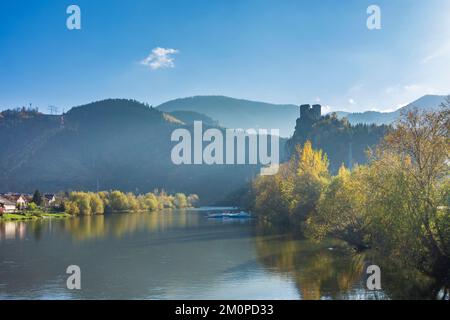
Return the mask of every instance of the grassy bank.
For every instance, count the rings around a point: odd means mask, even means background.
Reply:
[[[51,213],[43,211],[32,211],[34,212],[14,213],[6,213],[1,216],[0,217],[0,222],[3,221],[20,221],[33,220],[51,218],[58,218],[58,219],[71,217],[72,216],[66,213]]]

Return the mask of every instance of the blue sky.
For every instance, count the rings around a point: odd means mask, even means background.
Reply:
[[[32,103],[44,112],[50,104],[66,110],[72,106],[106,98],[132,98],[155,105],[174,98],[198,95],[222,95],[276,103],[320,103],[333,110],[361,111],[366,110],[390,110],[407,103],[425,94],[450,94],[450,1],[442,0],[371,0],[274,1],[270,0],[148,0],[144,1],[90,0],[54,1],[2,0],[0,4],[0,109],[18,107]],[[81,9],[82,30],[67,30],[66,25],[66,7],[76,3]],[[375,4],[381,8],[381,30],[367,30],[367,6]],[[172,54],[159,51],[164,60],[147,59],[155,48],[173,49]]]

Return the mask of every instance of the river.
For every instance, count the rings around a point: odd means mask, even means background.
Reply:
[[[287,232],[279,232],[268,226],[262,226],[254,220],[218,220],[205,218],[206,213],[214,211],[213,207],[199,210],[178,210],[153,213],[133,213],[21,222],[0,222],[0,299],[345,299],[384,299],[425,298],[409,281],[407,275],[391,272],[383,274],[382,281],[388,281],[379,292],[366,289],[366,267],[373,263],[366,255],[356,253],[340,243],[330,240],[320,244],[297,238]],[[81,271],[81,290],[68,290],[66,284],[67,277],[66,270],[69,265],[78,265]]]

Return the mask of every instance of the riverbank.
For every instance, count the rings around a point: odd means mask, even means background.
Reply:
[[[63,213],[51,213],[43,211],[33,211],[35,212],[17,213],[6,213],[1,216],[0,217],[0,222],[5,221],[19,221],[34,220],[52,218],[57,218],[59,219],[72,217],[70,214],[62,212]]]
[[[80,216],[102,216],[106,213],[99,214],[81,215],[74,215],[64,212],[59,212],[53,213],[40,210],[36,211],[23,212],[9,213],[4,213],[0,218],[0,222],[5,221],[26,221],[43,219],[54,218],[60,219],[73,217]],[[181,210],[179,209],[159,209],[154,211],[146,210],[126,210],[109,212],[106,214],[118,214],[141,213],[148,213],[159,212],[165,210]],[[193,207],[186,207],[185,209],[193,210],[197,208]]]

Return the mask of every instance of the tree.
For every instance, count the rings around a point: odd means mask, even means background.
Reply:
[[[91,205],[91,198],[89,194],[88,193],[80,192],[71,192],[69,197],[70,201],[71,201],[77,205],[79,211],[78,213],[82,215],[90,215],[92,214]]]
[[[37,206],[41,206],[43,202],[43,197],[39,190],[35,190],[34,194],[33,195],[32,202],[34,202]]]
[[[119,191],[115,190],[116,191],[112,191],[109,195],[109,203],[111,210],[115,212],[128,210],[128,200],[127,196],[123,193]]]
[[[320,150],[314,150],[312,147],[311,142],[307,141],[301,149],[299,145],[297,148],[297,154],[298,162],[296,166],[296,174],[294,177],[292,195],[290,202],[290,210],[293,220],[301,223],[305,221],[308,217],[316,214],[316,205],[323,189],[327,184],[329,179],[328,166],[328,160],[326,155]]]
[[[37,209],[38,207],[37,206],[34,202],[30,202],[27,207],[27,210],[32,211],[38,210]]]
[[[321,240],[327,236],[341,239],[360,249],[364,249],[368,246],[367,239],[368,220],[367,215],[369,214],[366,206],[368,193],[367,192],[367,167],[363,166],[358,166],[351,172],[342,165],[337,176],[333,177],[330,184],[326,187],[321,196],[317,206],[317,213],[313,216],[309,216],[307,224],[307,235],[317,240]]]
[[[328,160],[326,155],[320,150],[314,150],[308,140],[303,147],[296,145],[296,151],[288,163],[281,165],[278,173],[273,176],[260,176],[254,181],[252,193],[254,197],[254,211],[258,214],[270,220],[286,223],[297,224],[303,225],[308,216],[315,214],[316,206],[323,188],[327,184],[329,179],[328,168]]]
[[[77,204],[73,201],[68,200],[64,202],[64,208],[65,212],[71,215],[78,215],[80,211]]]
[[[176,193],[174,197],[174,203],[177,209],[178,208],[184,208],[188,207],[188,203],[186,195],[182,193]]]
[[[253,210],[254,210],[256,214],[266,220],[280,224],[287,224],[289,221],[289,205],[288,201],[289,199],[283,196],[282,183],[282,179],[278,174],[273,176],[261,176],[256,179],[253,184],[253,193],[255,197]],[[284,168],[280,168],[281,171]]]
[[[164,208],[173,208],[174,206],[174,197],[170,195],[163,191],[161,191],[158,197],[158,201],[160,204],[161,209]]]
[[[103,202],[101,198],[98,194],[94,193],[89,193],[89,197],[91,212],[93,214],[103,214],[104,212],[104,206]]]
[[[136,211],[138,211],[140,207],[136,197],[133,193],[130,192],[126,194],[127,202],[127,210]]]
[[[159,206],[157,197],[152,193],[146,193],[148,194],[144,195],[142,200],[144,205],[144,210],[153,211],[157,210]]]
[[[188,204],[189,205],[187,206],[194,207],[198,204],[199,200],[199,196],[196,194],[191,194],[187,197]]]
[[[450,140],[450,107],[447,103],[439,112],[425,112],[414,109],[406,114],[397,122],[394,130],[388,134],[378,149],[372,154],[371,173],[369,181],[371,196],[368,200],[369,206],[373,209],[375,220],[373,234],[374,242],[390,254],[397,254],[406,263],[412,263],[422,271],[440,278],[444,275],[448,282],[450,271],[449,212],[443,196],[449,178]]]

